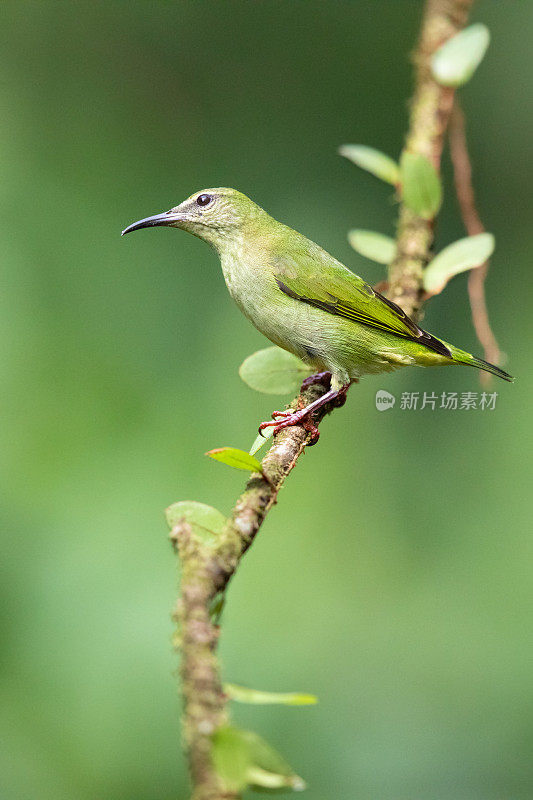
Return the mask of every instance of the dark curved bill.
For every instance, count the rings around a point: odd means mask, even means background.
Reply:
[[[172,223],[181,219],[181,215],[170,212],[163,213],[148,217],[140,220],[128,226],[122,231],[121,236],[139,229],[154,226],[163,226],[172,224]]]

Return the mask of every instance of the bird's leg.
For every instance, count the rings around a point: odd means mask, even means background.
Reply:
[[[303,393],[303,391],[313,385],[320,384],[330,389],[332,372],[324,371],[309,376],[302,381],[300,392]],[[271,414],[273,418],[280,417],[287,417],[294,413],[294,410],[290,409],[289,410],[275,411]],[[301,395],[299,399],[299,404],[296,410],[304,408]]]
[[[320,372],[310,376],[304,379],[301,385],[301,390],[302,390],[318,383],[321,383],[326,386],[329,386],[331,382],[331,372],[325,371],[324,372]]]
[[[319,434],[318,430],[312,421],[312,413],[333,400],[341,400],[340,404],[344,403],[346,397],[346,393],[351,383],[351,381],[343,386],[338,390],[331,389],[319,398],[300,410],[294,411],[289,410],[285,411],[277,411],[272,414],[275,419],[261,423],[259,427],[259,433],[267,427],[274,426],[274,435],[284,428],[303,423],[305,428],[313,433],[313,440],[309,444],[314,444],[318,439]],[[282,417],[281,422],[278,418]]]
[[[347,396],[347,391],[350,386],[354,383],[358,383],[359,382],[357,378],[352,378],[349,383],[345,384],[339,391],[336,399],[335,406],[339,408],[345,404]]]

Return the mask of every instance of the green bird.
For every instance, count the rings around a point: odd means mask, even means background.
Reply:
[[[145,227],[166,226],[180,228],[208,242],[218,252],[227,288],[238,307],[260,332],[275,344],[297,356],[318,373],[307,381],[329,381],[329,391],[300,411],[274,412],[275,419],[261,424],[260,430],[272,425],[277,430],[306,421],[310,425],[312,412],[334,399],[343,400],[349,386],[363,375],[389,372],[404,366],[432,366],[461,364],[476,367],[509,381],[514,379],[501,369],[435,337],[421,328],[398,307],[311,240],[276,220],[244,194],[232,188],[213,188],[197,192],[169,211],[137,221],[123,231],[122,235]]]

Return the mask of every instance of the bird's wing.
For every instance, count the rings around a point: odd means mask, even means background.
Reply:
[[[317,252],[298,253],[294,258],[283,255],[274,257],[272,265],[276,282],[282,292],[294,299],[306,303],[331,314],[417,342],[442,355],[451,356],[450,351],[443,343],[422,329],[396,304],[383,296],[362,279],[317,247]]]

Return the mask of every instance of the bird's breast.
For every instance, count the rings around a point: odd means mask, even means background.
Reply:
[[[264,324],[276,304],[277,285],[271,272],[253,259],[240,257],[238,253],[222,259],[222,268],[226,284],[231,296],[243,313],[261,330],[260,325]]]

